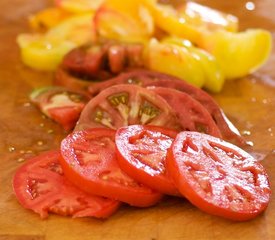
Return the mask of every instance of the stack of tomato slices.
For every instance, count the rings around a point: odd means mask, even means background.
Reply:
[[[148,207],[156,204],[166,195],[184,197],[200,209],[211,214],[235,220],[248,220],[258,215],[267,207],[270,196],[270,189],[267,175],[262,165],[247,153],[223,139],[240,144],[246,143],[210,95],[202,90],[172,76],[147,70],[131,70],[111,79],[100,82],[90,82],[88,89],[84,89],[81,80],[64,77],[59,85],[34,91],[31,95],[31,101],[36,104],[45,115],[59,123],[67,130],[75,129],[62,142],[59,150],[44,153],[30,160],[15,173],[13,184],[15,193],[20,203],[26,208],[31,209],[43,218],[48,216],[49,212],[76,217],[90,216],[100,218],[106,218],[116,211],[121,202],[137,207]]]
[[[265,210],[268,204],[271,193],[267,174],[262,165],[246,152],[232,144],[218,138],[202,133],[187,131],[177,132],[167,128],[149,125],[131,125],[114,130],[106,128],[89,128],[71,133],[61,143],[60,151],[53,151],[47,152],[30,160],[15,173],[14,180],[14,189],[19,202],[25,207],[39,213],[41,217],[46,217],[49,212],[76,217],[92,216],[105,219],[115,212],[121,202],[138,207],[147,207],[157,204],[164,194],[180,197],[184,197],[197,207],[208,213],[230,219],[240,221],[252,219]]]
[[[238,131],[225,115],[222,110],[210,95],[204,91],[182,80],[170,75],[144,69],[132,69],[120,74],[113,78],[107,80],[96,82],[73,77],[67,73],[58,71],[54,83],[58,85],[53,87],[41,90],[35,90],[30,100],[37,105],[44,114],[60,124],[67,130],[74,128],[78,130],[90,127],[107,127],[113,129],[132,124],[147,124],[161,126],[165,126],[177,130],[197,131],[209,134],[216,137],[219,137],[242,146],[245,142]]]

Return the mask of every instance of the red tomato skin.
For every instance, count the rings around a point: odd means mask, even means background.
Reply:
[[[271,192],[267,174],[261,164],[257,162],[255,162],[257,169],[260,169],[262,175],[265,179],[264,188],[257,194],[261,194],[264,196],[259,196],[259,200],[256,204],[255,209],[251,209],[235,210],[225,206],[225,204],[214,204],[210,201],[201,196],[201,189],[199,189],[190,181],[191,175],[186,171],[185,166],[182,162],[182,160],[177,156],[183,147],[183,141],[188,135],[192,137],[194,135],[201,139],[205,138],[223,145],[231,151],[244,156],[248,158],[252,158],[249,154],[230,143],[226,142],[222,140],[205,134],[193,132],[180,132],[177,136],[171,147],[168,151],[167,156],[167,168],[175,184],[178,188],[181,193],[194,205],[203,211],[213,215],[219,216],[225,218],[236,221],[245,221],[250,220],[254,218],[260,214],[267,208],[270,198]],[[258,197],[258,195],[253,197]]]
[[[98,218],[108,218],[119,208],[120,202],[103,198],[97,196],[89,195],[77,188],[65,178],[59,164],[58,159],[61,153],[57,150],[50,150],[30,159],[22,166],[17,170],[13,178],[13,189],[17,199],[24,208],[32,210],[40,215],[43,220],[48,217],[49,212],[52,212],[62,216],[72,216],[73,218],[80,217],[88,217],[90,216]],[[50,186],[50,190],[38,195],[37,197],[32,197],[28,189],[29,187],[29,179],[35,179],[42,180],[42,182],[49,182]],[[76,211],[72,210],[69,205],[67,210],[62,204],[62,208],[57,207],[59,199],[63,199],[65,201],[71,201],[80,198],[88,203],[88,208],[81,208]],[[49,171],[49,169],[45,169],[42,167],[48,165],[51,164],[56,168],[55,172]]]
[[[59,160],[65,175],[72,182],[78,187],[84,191],[88,193],[97,195],[102,196],[127,203],[130,205],[138,207],[148,207],[154,205],[161,200],[162,196],[163,195],[147,187],[143,186],[136,182],[135,181],[136,186],[133,188],[130,186],[122,184],[115,184],[103,181],[98,177],[102,172],[107,171],[116,172],[114,173],[121,177],[122,172],[118,165],[115,153],[109,152],[107,158],[109,159],[102,164],[100,164],[100,169],[96,169],[96,173],[90,174],[89,176],[85,176],[85,170],[80,168],[76,169],[77,168],[74,163],[70,161],[71,155],[73,152],[71,146],[75,141],[75,140],[83,137],[84,135],[89,136],[89,135],[109,137],[114,138],[115,132],[114,130],[102,128],[94,128],[81,131],[75,132],[71,134],[61,142],[61,155]]]
[[[150,187],[155,190],[165,194],[177,196],[181,196],[181,195],[168,175],[166,170],[164,173],[154,169],[150,168],[150,166],[144,165],[140,162],[131,154],[131,150],[129,148],[129,138],[143,134],[148,131],[156,133],[160,133],[171,138],[171,140],[175,138],[177,134],[177,131],[161,127],[149,125],[132,125],[127,127],[123,127],[117,130],[116,135],[116,151],[118,159],[118,163],[122,170],[134,179]]]

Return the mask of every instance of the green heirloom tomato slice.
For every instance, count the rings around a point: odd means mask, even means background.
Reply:
[[[83,108],[90,98],[86,93],[80,92],[74,92],[62,87],[46,87],[42,88],[36,89],[30,94],[30,99],[41,111],[43,113],[48,117],[58,123],[66,130],[70,130],[75,127],[77,121]]]

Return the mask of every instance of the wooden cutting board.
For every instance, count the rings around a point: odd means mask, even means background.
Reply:
[[[78,219],[73,219],[52,215],[46,220],[41,220],[39,216],[21,207],[18,203],[12,191],[11,180],[15,171],[27,157],[48,149],[57,148],[61,139],[66,135],[58,126],[49,120],[42,117],[36,108],[29,104],[28,95],[33,88],[51,84],[53,74],[36,72],[24,66],[20,61],[19,53],[15,40],[17,34],[28,31],[27,22],[28,15],[50,5],[46,0],[19,0],[7,1],[1,0],[0,5],[1,12],[0,19],[0,35],[1,39],[0,50],[0,162],[0,239],[18,240],[93,239],[115,240],[119,239],[135,240],[182,240],[186,239],[207,240],[239,239],[262,240],[275,239],[275,201],[274,197],[265,213],[251,221],[242,223],[234,222],[211,216],[202,212],[183,199],[169,198],[154,207],[146,209],[140,209],[124,206],[110,219],[103,221],[90,218]],[[236,124],[249,141],[254,143],[253,153],[261,159],[269,174],[273,191],[275,192],[275,72],[274,64],[275,51],[265,66],[254,75],[236,81],[228,82],[221,93],[214,96],[230,119]],[[246,9],[246,1],[240,0],[229,1],[207,0],[199,2],[237,15],[240,19],[242,29],[249,27],[264,27],[275,33],[275,18],[274,14],[275,4],[274,0],[255,0],[255,10],[251,11]]]

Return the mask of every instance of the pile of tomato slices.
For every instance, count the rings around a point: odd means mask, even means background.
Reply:
[[[30,160],[17,171],[14,177],[13,184],[15,193],[20,203],[26,208],[31,209],[43,218],[50,212],[65,216],[82,217],[90,216],[100,218],[107,218],[117,210],[121,202],[138,207],[149,207],[158,203],[164,194],[185,198],[198,208],[208,213],[233,220],[242,221],[254,218],[265,210],[270,199],[271,192],[267,174],[263,166],[255,159],[247,153],[234,145],[223,140],[206,134],[192,131],[184,131],[178,132],[168,128],[150,125],[131,125],[114,130],[107,128],[90,128],[73,132],[63,139],[59,150],[44,153]]]
[[[91,127],[105,127],[113,129],[133,124],[165,126],[179,131],[184,130],[201,132],[225,139],[238,145],[242,145],[246,143],[238,131],[225,115],[222,110],[210,95],[204,91],[178,78],[165,74],[153,71],[142,69],[133,69],[107,80],[97,82],[93,81],[87,81],[76,78],[60,69],[54,82],[57,86],[35,90],[31,95],[31,101],[37,105],[44,114],[60,124],[67,130],[75,129],[79,130]]]
[[[247,153],[231,143],[234,142],[241,146],[245,141],[227,118],[212,97],[202,90],[172,76],[152,71],[138,69],[125,72],[113,78],[99,82],[90,82],[83,84],[82,80],[69,77],[63,72],[56,83],[60,86],[53,86],[33,91],[30,97],[32,102],[37,105],[45,115],[62,125],[66,131],[74,130],[61,142],[59,150],[44,153],[30,160],[15,173],[13,184],[15,193],[20,203],[26,208],[31,209],[43,218],[47,217],[50,212],[66,216],[107,218],[117,210],[121,202],[137,207],[149,207],[158,203],[164,195],[183,197],[202,210],[211,214],[239,221],[248,220],[258,215],[267,207],[270,197],[270,188],[267,175],[262,165]]]

